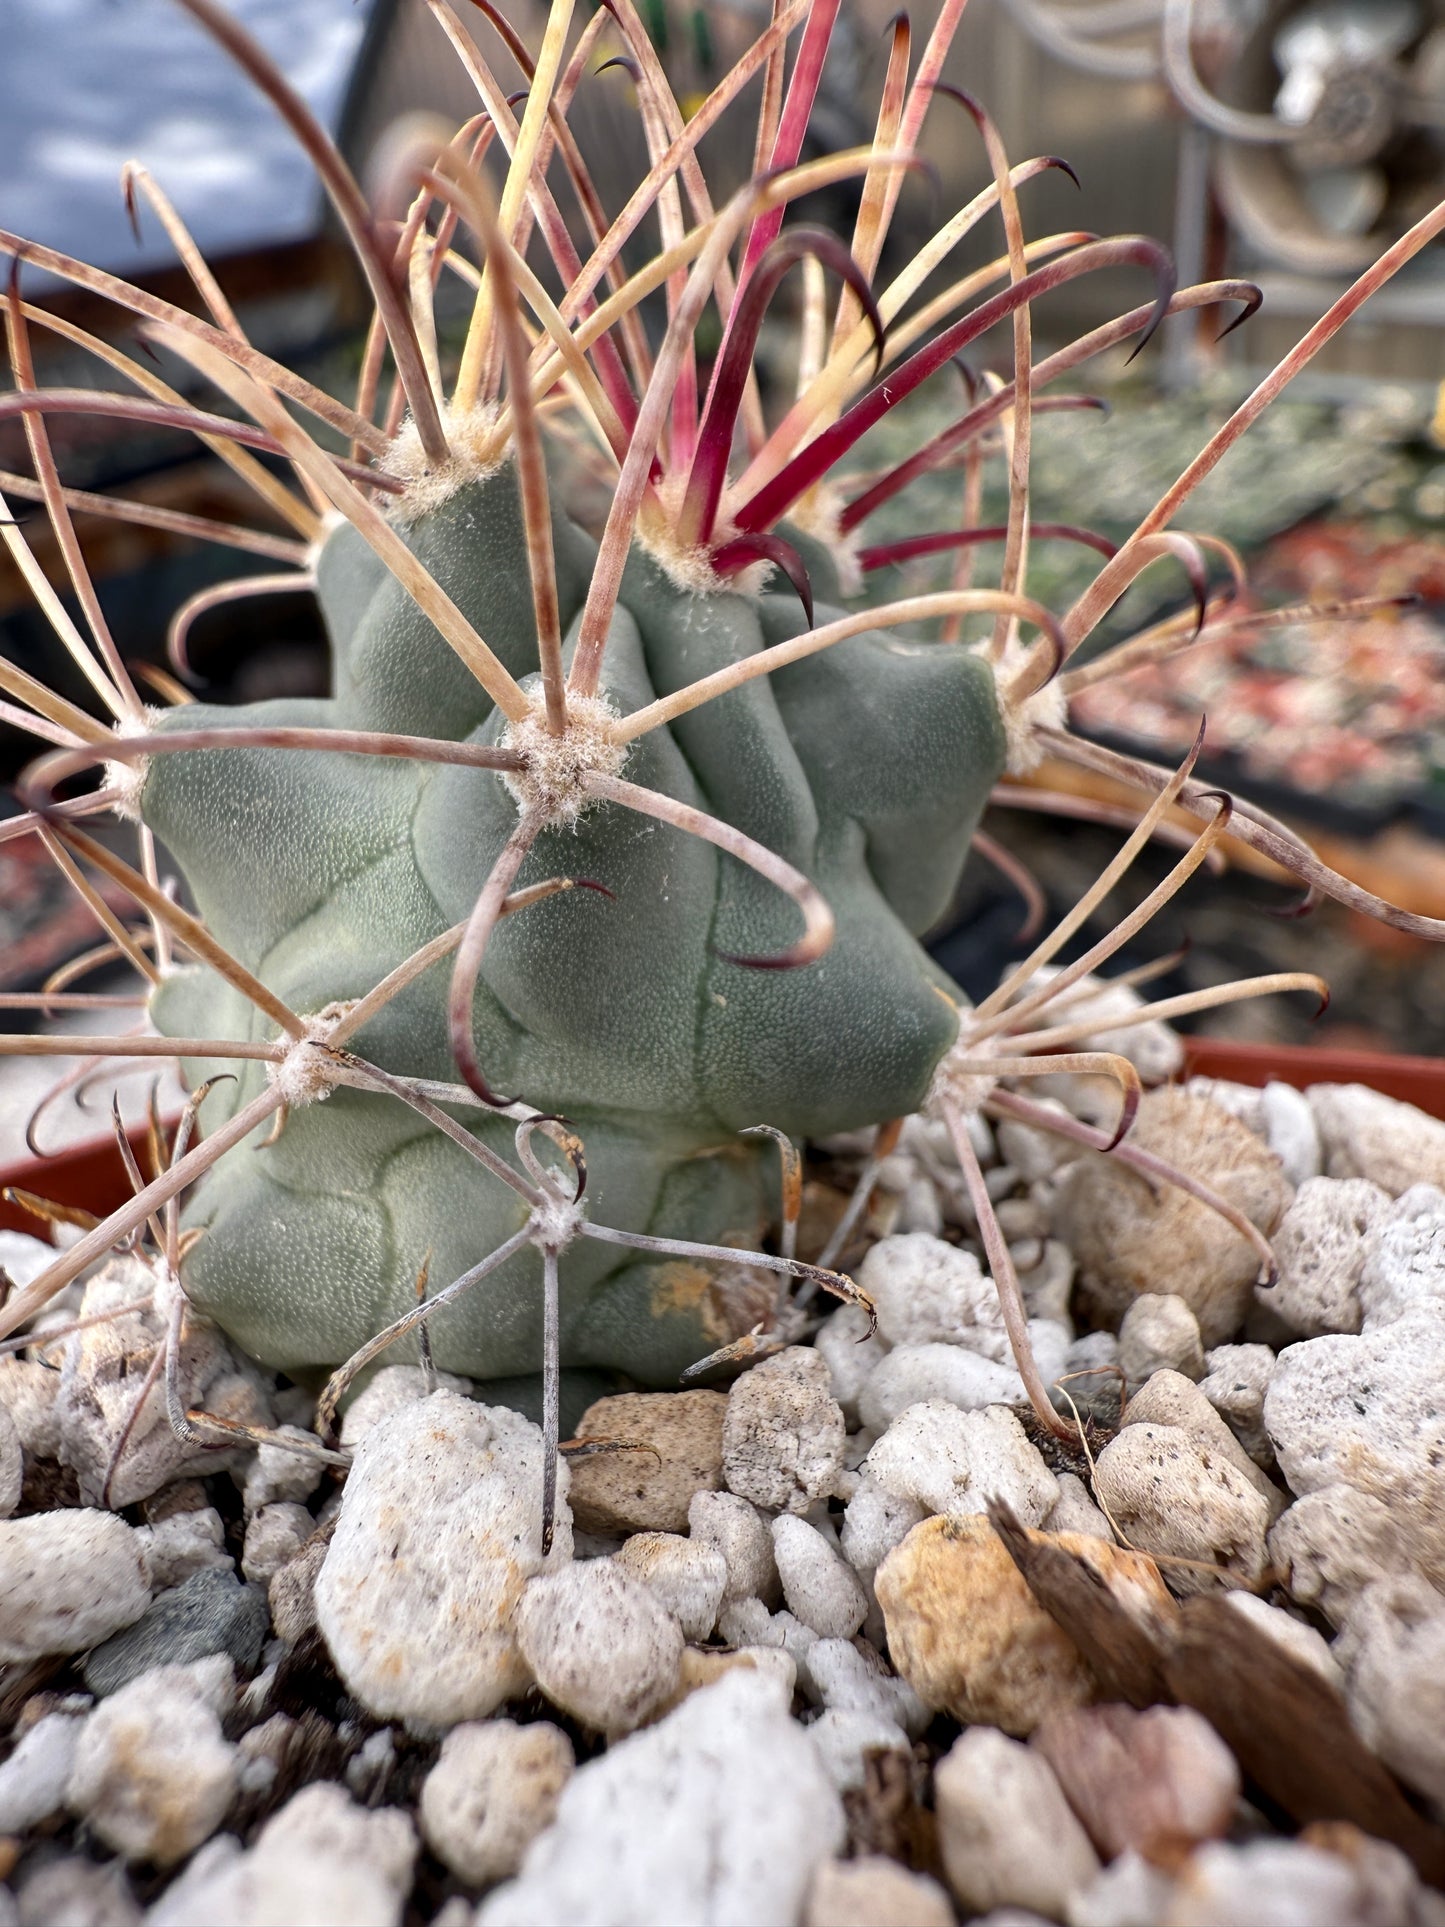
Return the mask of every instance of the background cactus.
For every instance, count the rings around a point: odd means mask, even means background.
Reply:
[[[538,56],[506,38],[529,84],[521,117],[447,0],[430,0],[477,83],[483,111],[444,151],[411,156],[400,233],[382,231],[322,130],[217,0],[178,0],[233,52],[297,130],[351,234],[377,303],[354,407],[257,353],[154,182],[129,175],[175,235],[210,322],[13,235],[0,245],[139,311],[145,336],[216,387],[250,422],[202,413],[138,361],[101,349],[138,395],[36,389],[27,328],[54,324],[12,292],[6,317],[16,388],[0,412],[24,416],[42,496],[92,633],[89,645],[49,597],[58,632],[111,716],[107,725],[0,664],[8,711],[55,747],[7,834],[41,833],[85,890],[87,865],[124,884],[152,925],[153,956],[124,928],[114,938],[150,980],[153,1036],[88,1039],[95,1055],[177,1054],[193,1078],[238,1071],[208,1098],[208,1135],[10,1302],[0,1329],[13,1330],[86,1264],[165,1205],[164,1261],[186,1294],[259,1357],[294,1371],[334,1365],[414,1326],[417,1271],[450,1281],[432,1325],[437,1360],[507,1392],[542,1356],[660,1383],[760,1318],[755,1288],[707,1269],[722,1245],[784,1270],[754,1249],[774,1205],[773,1152],[738,1134],[763,1124],[799,1137],[896,1117],[933,1096],[956,1135],[1001,1081],[1077,1065],[1075,1025],[1001,1045],[1011,1000],[1035,1022],[1048,999],[1024,989],[1060,934],[960,1028],[960,997],[917,941],[946,909],[995,778],[1049,750],[1115,768],[1154,802],[1141,836],[1174,804],[1206,825],[1171,889],[1219,838],[1225,816],[1212,792],[1072,738],[1061,669],[1140,571],[1163,559],[1188,571],[1196,607],[1117,652],[1120,661],[1188,643],[1231,599],[1208,584],[1206,545],[1169,529],[1193,487],[1362,300],[1445,223],[1437,211],[1371,271],[1236,413],[1117,553],[1083,529],[1029,526],[1031,417],[1048,385],[1178,310],[1259,301],[1243,282],[1179,290],[1156,243],[1064,233],[1025,244],[1017,193],[1053,159],[1011,168],[985,115],[966,98],[993,180],[874,294],[890,217],[940,78],[961,0],[947,0],[916,63],[907,18],[896,21],[873,145],[798,164],[839,0],[794,0],[685,124],[630,0],[612,0],[572,39],[572,0],[555,0]],[[330,700],[147,712],[103,625],[45,433],[46,413],[86,409],[194,428],[250,479],[299,540],[290,551],[319,597],[334,647]],[[629,59],[654,166],[610,223],[566,126],[567,106],[614,27]],[[840,465],[888,411],[999,325],[1012,331],[1012,379],[992,378],[909,459],[852,486]],[[1001,451],[1011,476],[1008,526],[980,530],[967,487],[961,527],[863,550],[861,524],[921,471]],[[1031,303],[1080,273],[1142,266],[1156,284],[1148,302],[1034,364]],[[755,180],[715,211],[695,151],[755,74],[764,78]],[[765,414],[753,357],[768,306],[791,268],[802,272],[796,399]],[[1024,594],[1029,541],[1084,540],[1107,557],[1090,589],[1059,619]],[[1407,927],[1443,934],[1338,879],[1280,825],[1240,804],[1230,828],[1319,887]],[[951,587],[869,609],[857,581],[921,544],[958,559]],[[791,199],[850,178],[862,183],[853,241],[782,223]],[[444,390],[433,295],[449,269],[478,289],[450,393]],[[935,295],[931,275],[997,209],[1007,252]],[[110,807],[140,819],[139,869],[85,836],[75,819]],[[557,506],[548,468],[601,482],[607,513],[587,532]],[[200,916],[178,909],[160,886],[156,838],[180,865]],[[968,587],[969,556],[981,540],[1002,546],[997,588]],[[628,276],[622,250],[655,208],[661,249]],[[204,1234],[183,1251],[171,1201],[207,1172],[187,1223]],[[102,790],[57,804],[61,779],[102,762]],[[577,243],[549,184],[565,170],[583,214]],[[698,331],[711,309],[721,330],[709,373],[699,367]],[[642,303],[660,291],[668,319],[659,343],[641,327]],[[494,139],[508,158],[496,199],[481,163]],[[455,251],[459,224],[475,239],[483,272]],[[551,259],[550,283],[527,263],[535,236]],[[3,538],[36,580],[22,534]]]

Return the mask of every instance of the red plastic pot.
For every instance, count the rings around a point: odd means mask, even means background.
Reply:
[[[1315,1083],[1359,1083],[1408,1103],[1437,1118],[1445,1119],[1445,1060],[1360,1050],[1236,1042],[1229,1039],[1191,1036],[1185,1039],[1187,1073],[1221,1078],[1256,1087],[1278,1080],[1301,1090]]]

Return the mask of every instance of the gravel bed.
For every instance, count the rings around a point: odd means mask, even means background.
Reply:
[[[563,1464],[554,1544],[541,1545],[542,1438],[531,1421],[406,1365],[382,1369],[346,1412],[347,1474],[304,1455],[313,1403],[197,1325],[180,1364],[184,1399],[240,1423],[287,1427],[301,1449],[187,1446],[171,1434],[160,1385],[135,1409],[165,1309],[123,1310],[145,1294],[141,1260],[122,1254],[45,1315],[48,1327],[109,1311],[109,1319],[0,1360],[0,1924],[504,1927],[717,1923],[719,1927],[933,1927],[964,1920],[1077,1927],[1445,1927],[1445,1352],[1445,1125],[1357,1086],[1251,1089],[1196,1080],[1146,1095],[1134,1139],[1189,1163],[1273,1239],[1280,1278],[1260,1286],[1251,1245],[1195,1202],[1022,1125],[976,1126],[989,1188],[1021,1274],[1039,1364],[1085,1420],[1082,1445],[1050,1439],[1024,1403],[961,1176],[937,1127],[911,1118],[882,1169],[851,1269],[878,1309],[804,1307],[786,1343],[727,1384],[601,1399],[574,1428],[593,1449]],[[811,1155],[801,1248],[816,1250],[860,1166],[865,1142],[836,1141]],[[0,1233],[0,1264],[23,1283],[47,1247]],[[1129,1033],[1157,1071],[1173,1040],[1148,1025]]]

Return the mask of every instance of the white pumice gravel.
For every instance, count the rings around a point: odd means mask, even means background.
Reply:
[[[521,1655],[547,1699],[586,1725],[611,1737],[628,1733],[654,1716],[674,1695],[684,1643],[682,1629],[657,1595],[616,1560],[600,1559],[567,1565],[527,1582],[515,1614],[516,1638]]]
[[[1087,1887],[1099,1870],[1099,1860],[1083,1827],[1070,1808],[1050,1764],[1037,1749],[1020,1743],[991,1728],[976,1726],[964,1732],[934,1770],[940,1853],[953,1896],[969,1914],[1009,1905],[1033,1910],[1054,1920],[1062,1917],[1072,1898]]]
[[[1225,1591],[1228,1609],[1342,1691],[1358,1732],[1421,1803],[1445,1809],[1445,1525],[1436,1496],[1445,1436],[1435,1397],[1445,1352],[1445,1192],[1428,1179],[1439,1126],[1411,1127],[1414,1159],[1349,1168],[1336,1097],[1195,1083],[1189,1093],[1261,1199],[1296,1197],[1276,1235],[1283,1279],[1276,1292],[1200,1289],[1196,1248],[1150,1234],[1159,1268],[1116,1297],[1075,1270],[1073,1212],[1087,1155],[1025,1127],[977,1128],[986,1179],[1019,1269],[1042,1376],[1124,1364],[1133,1394],[1111,1441],[1117,1372],[1070,1386],[1101,1427],[1096,1486],[1036,1446],[957,1166],[937,1124],[911,1118],[879,1181],[874,1244],[853,1265],[879,1306],[877,1338],[859,1306],[819,1307],[819,1331],[715,1392],[622,1392],[597,1401],[579,1432],[650,1446],[562,1468],[555,1550],[541,1558],[539,1431],[451,1378],[432,1397],[417,1366],[386,1367],[351,1404],[342,1433],[358,1454],[348,1479],[281,1448],[177,1461],[130,1519],[72,1505],[0,1522],[0,1653],[37,1671],[0,1768],[0,1832],[22,1842],[7,1927],[142,1927],[216,1920],[247,1927],[398,1927],[421,1906],[443,1927],[768,1922],[804,1927],[943,1927],[959,1912],[987,1927],[1289,1927],[1445,1927],[1445,1910],[1395,1849],[1336,1827],[1284,1841],[1237,1796],[1235,1763],[1197,1713],[1100,1704],[1100,1681],[1027,1586],[981,1512],[999,1496],[1147,1619],[1175,1612],[1152,1562],[1116,1543],[1102,1500],[1132,1543],[1157,1550],[1175,1592],[1218,1587],[1168,1556],[1276,1582],[1267,1598]],[[141,1615],[151,1597],[212,1568],[234,1570],[269,1600],[272,1635],[248,1686],[225,1657],[152,1669],[96,1706],[52,1671]],[[3,1417],[12,1419],[26,1493],[67,1492],[58,1373],[31,1357],[0,1360],[0,1513],[18,1484]],[[955,1896],[869,1851],[880,1797],[933,1807]],[[296,1444],[313,1438],[314,1399],[231,1366],[213,1382],[274,1411]],[[335,1710],[284,1706],[330,1653],[340,1675]],[[462,1893],[411,1895],[419,1833]],[[313,1761],[330,1777],[270,1811]],[[951,1756],[939,1759],[939,1714],[964,1724]],[[1097,1084],[1071,1079],[1069,1100],[1097,1101]],[[575,1771],[566,1721],[591,1757]],[[1206,1220],[1201,1246],[1229,1242]],[[79,1286],[52,1318],[75,1316]]]
[[[1395,1208],[1372,1227],[1359,1277],[1358,1291],[1362,1329],[1366,1334],[1382,1329],[1416,1307],[1432,1307],[1445,1315],[1445,1198],[1432,1187],[1418,1186],[1397,1200]]]
[[[164,1386],[157,1380],[135,1417],[137,1384],[153,1361],[165,1331],[164,1287],[157,1274],[135,1257],[114,1257],[86,1286],[79,1316],[93,1320],[156,1293],[156,1306],[92,1325],[65,1339],[57,1404],[60,1460],[75,1469],[83,1504],[122,1507],[143,1499],[174,1479],[193,1472],[208,1473],[239,1462],[237,1454],[189,1444],[178,1438],[167,1421]],[[188,1321],[180,1347],[179,1390],[185,1407],[199,1406],[239,1423],[268,1426],[272,1416],[257,1373],[239,1364],[217,1328],[198,1318]],[[129,1428],[126,1450],[113,1471],[111,1462],[122,1431]]]
[[[1302,1336],[1358,1332],[1362,1316],[1358,1287],[1367,1252],[1366,1235],[1391,1212],[1391,1194],[1368,1180],[1315,1177],[1302,1184],[1272,1239],[1279,1277],[1273,1287],[1257,1289],[1257,1297],[1294,1332]]]
[[[242,1574],[247,1580],[264,1586],[285,1565],[297,1555],[314,1530],[315,1521],[305,1506],[294,1502],[276,1502],[265,1505],[252,1514],[247,1524],[241,1562]]]
[[[555,1817],[558,1800],[576,1765],[571,1741],[557,1726],[541,1721],[522,1726],[505,1719],[459,1724],[445,1737],[439,1757],[422,1786],[419,1818],[427,1842],[459,1880],[477,1888],[515,1876],[531,1842]]]
[[[1349,1620],[1333,1651],[1347,1675],[1347,1697],[1353,1722],[1367,1744],[1406,1782],[1429,1800],[1437,1812],[1445,1809],[1445,1597],[1418,1577],[1379,1581],[1367,1588],[1352,1605]]]
[[[169,1590],[203,1569],[230,1569],[234,1563],[224,1545],[224,1524],[216,1508],[205,1505],[171,1513],[151,1524],[137,1529],[148,1553],[153,1584],[157,1592]]]
[[[869,1597],[850,1565],[830,1541],[804,1519],[784,1513],[773,1520],[772,1531],[775,1558],[787,1607],[794,1617],[824,1640],[847,1639],[857,1632],[867,1615]]]
[[[871,1710],[850,1708],[826,1709],[805,1728],[831,1782],[840,1794],[861,1790],[867,1781],[867,1756],[880,1753],[895,1753],[905,1760],[911,1751],[911,1743],[902,1728],[894,1721]]]
[[[1357,1597],[1378,1579],[1418,1574],[1445,1593],[1445,1547],[1418,1534],[1409,1515],[1370,1494],[1344,1484],[1333,1484],[1298,1498],[1281,1516],[1268,1538],[1271,1561],[1285,1575],[1292,1597],[1302,1604],[1319,1608],[1337,1627],[1345,1624]]]
[[[142,1535],[114,1514],[90,1509],[65,1509],[0,1521],[0,1663],[22,1663],[48,1655],[84,1652],[138,1619],[152,1600],[150,1557]]]
[[[877,1854],[849,1860],[825,1862],[815,1873],[802,1916],[802,1927],[953,1927],[954,1913],[945,1890],[929,1876],[910,1872],[898,1862]]]
[[[146,1927],[195,1927],[198,1922],[223,1923],[230,1927],[337,1927],[399,1927],[417,1853],[416,1833],[407,1815],[393,1807],[368,1812],[332,1781],[304,1787],[262,1826],[253,1846],[244,1850],[234,1835],[224,1834],[208,1843],[147,1917]]]
[[[1262,1575],[1266,1561],[1265,1541],[1272,1515],[1269,1503],[1235,1466],[1179,1426],[1132,1422],[1106,1446],[1097,1459],[1096,1491],[1127,1542],[1141,1551],[1210,1566],[1225,1566],[1251,1584]],[[1181,1591],[1213,1590],[1213,1576],[1176,1565],[1170,1571],[1171,1582]]]
[[[376,1715],[434,1727],[485,1716],[531,1681],[519,1648],[513,1619],[526,1582],[545,1568],[566,1565],[572,1548],[565,1462],[558,1469],[556,1536],[549,1561],[541,1550],[542,1439],[539,1429],[511,1410],[483,1406],[444,1389],[430,1397],[403,1402],[365,1431],[348,1477],[341,1512],[313,1593],[317,1621],[346,1686]]]
[[[18,1836],[65,1808],[79,1738],[84,1719],[57,1710],[44,1716],[23,1735],[11,1756],[0,1767],[0,1835]]]
[[[325,1466],[313,1450],[321,1443],[314,1434],[297,1425],[285,1424],[277,1428],[277,1435],[292,1440],[301,1450],[290,1450],[278,1444],[262,1444],[247,1464],[242,1488],[245,1511],[248,1517],[265,1507],[280,1503],[304,1504],[319,1487],[325,1472]]]
[[[9,1518],[20,1504],[24,1482],[24,1452],[21,1437],[8,1411],[0,1403],[0,1520]]]
[[[1172,1370],[1197,1382],[1204,1374],[1204,1356],[1198,1321],[1185,1300],[1177,1295],[1159,1292],[1141,1294],[1128,1308],[1120,1325],[1118,1362],[1132,1387],[1143,1383],[1159,1370]]]
[[[768,1523],[750,1502],[728,1492],[698,1492],[687,1509],[690,1539],[718,1548],[728,1569],[723,1598],[728,1602],[756,1598],[771,1606],[779,1603],[781,1592]]]
[[[578,1770],[562,1793],[555,1822],[532,1843],[519,1877],[483,1901],[476,1927],[537,1927],[537,1922],[566,1922],[569,1927],[654,1927],[661,1922],[764,1923],[797,1921],[817,1866],[840,1852],[846,1833],[842,1804],[809,1737],[792,1718],[776,1683],[740,1668],[690,1696],[659,1724],[620,1743]]]
[[[824,1320],[814,1337],[814,1347],[828,1365],[832,1392],[850,1426],[858,1423],[858,1397],[871,1373],[886,1354],[888,1346],[879,1336],[870,1334],[868,1314],[860,1305],[844,1304]]]
[[[685,1639],[696,1644],[706,1640],[714,1629],[727,1587],[728,1574],[726,1558],[718,1547],[670,1533],[641,1531],[628,1538],[613,1559],[617,1567],[649,1589],[678,1622]]]
[[[866,1381],[859,1395],[858,1408],[863,1425],[881,1435],[906,1408],[929,1400],[943,1400],[968,1411],[994,1404],[1011,1404],[1023,1398],[1023,1385],[1012,1365],[1001,1364],[955,1344],[932,1343],[895,1348],[882,1360]]]
[[[725,1483],[731,1492],[771,1511],[802,1512],[832,1492],[842,1465],[846,1428],[843,1413],[831,1390],[831,1377],[826,1362],[814,1349],[792,1346],[761,1363],[736,1381],[729,1394],[723,1430],[723,1466]]]
[[[1445,1304],[1417,1303],[1381,1329],[1357,1336],[1320,1337],[1287,1347],[1279,1356],[1265,1400],[1264,1417],[1284,1476],[1295,1494],[1305,1495],[1337,1483],[1350,1485],[1396,1508],[1434,1548],[1445,1543],[1445,1516],[1437,1502],[1439,1468],[1445,1457],[1445,1412],[1438,1393],[1445,1368]]]
[[[1056,1475],[1060,1498],[1041,1523],[1043,1529],[1052,1533],[1068,1532],[1097,1537],[1113,1543],[1114,1533],[1104,1513],[1094,1502],[1083,1480],[1075,1474],[1064,1472]]]
[[[1309,1666],[1337,1690],[1343,1690],[1344,1676],[1340,1663],[1330,1645],[1316,1628],[1284,1609],[1243,1590],[1235,1589],[1223,1593],[1224,1602],[1303,1664]]]
[[[67,1802],[101,1840],[127,1858],[169,1866],[186,1857],[211,1836],[224,1818],[236,1791],[239,1757],[236,1747],[223,1738],[219,1716],[232,1699],[232,1667],[228,1656],[219,1655],[184,1666],[152,1668],[104,1700],[88,1717],[76,1744]]]
[[[880,1336],[890,1346],[926,1344],[937,1341],[959,1344],[1001,1363],[1010,1356],[997,1291],[972,1252],[929,1235],[913,1234],[885,1237],[868,1251],[856,1280],[874,1302]]]
[[[1024,1525],[1039,1526],[1059,1500],[1060,1488],[1014,1413],[996,1405],[977,1411],[963,1411],[945,1401],[933,1400],[905,1409],[873,1447],[863,1468],[868,1477],[898,1497],[914,1501],[927,1513],[984,1513],[989,1499],[1001,1499],[1011,1506]]]
[[[1365,1178],[1397,1197],[1419,1183],[1445,1187],[1445,1124],[1413,1107],[1358,1084],[1342,1085],[1316,1084],[1306,1094],[1321,1137],[1325,1173],[1332,1178]]]
[[[874,1647],[846,1638],[820,1638],[809,1651],[808,1668],[812,1687],[826,1710],[868,1712],[901,1726],[911,1739],[921,1736],[933,1717],[906,1682],[892,1673]]]
[[[1206,1374],[1199,1382],[1199,1389],[1219,1414],[1253,1463],[1267,1471],[1274,1463],[1274,1450],[1263,1421],[1264,1400],[1277,1358],[1271,1347],[1261,1343],[1220,1345],[1205,1355]]]
[[[1205,1454],[1213,1454],[1239,1473],[1266,1502],[1270,1524],[1283,1512],[1288,1499],[1256,1464],[1198,1385],[1176,1371],[1161,1370],[1131,1397],[1124,1412],[1125,1427],[1148,1422],[1185,1430]]]

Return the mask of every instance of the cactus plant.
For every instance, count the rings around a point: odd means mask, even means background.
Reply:
[[[1189,777],[1121,762],[1067,732],[1065,663],[1144,567],[1182,563],[1197,606],[1116,652],[1120,665],[1225,620],[1229,594],[1208,589],[1205,543],[1169,529],[1193,486],[1364,297],[1445,223],[1424,221],[1255,393],[1117,554],[1082,529],[1030,527],[1030,423],[1046,386],[1176,311],[1258,300],[1244,282],[1176,290],[1166,252],[1142,238],[1023,237],[1018,194],[1052,159],[1011,168],[988,118],[964,96],[993,180],[875,294],[884,240],[962,5],[946,0],[913,74],[909,23],[896,21],[875,142],[858,152],[798,162],[838,0],[792,0],[686,124],[629,0],[609,0],[571,42],[572,0],[555,0],[536,61],[482,0],[529,83],[521,118],[448,0],[430,0],[478,85],[483,111],[445,150],[410,157],[411,209],[395,234],[375,221],[325,134],[217,0],[178,0],[229,47],[306,143],[354,240],[377,304],[355,405],[340,404],[254,349],[158,186],[136,168],[127,182],[167,223],[211,317],[208,323],[18,236],[0,245],[138,311],[143,335],[215,386],[249,421],[204,412],[114,347],[91,343],[139,392],[38,391],[27,336],[35,324],[90,340],[11,293],[6,316],[16,385],[0,414],[23,416],[44,501],[93,639],[77,633],[12,525],[3,534],[110,717],[104,723],[1,664],[4,714],[54,746],[5,834],[39,833],[100,910],[86,866],[125,886],[151,924],[147,942],[103,912],[149,988],[145,1035],[89,1040],[94,1054],[174,1056],[208,1089],[207,1135],[10,1303],[12,1331],[95,1256],[164,1206],[183,1296],[260,1359],[294,1373],[333,1368],[411,1332],[429,1332],[433,1359],[514,1396],[544,1354],[561,1367],[664,1385],[760,1319],[758,1294],[717,1268],[732,1252],[776,1271],[805,1268],[758,1250],[776,1203],[774,1154],[750,1126],[801,1138],[886,1121],[934,1101],[966,1144],[966,1114],[1019,1076],[1100,1067],[1137,1091],[1128,1063],[1077,1048],[1078,1026],[1027,1029],[1080,972],[1027,989],[1066,929],[974,1014],[920,944],[950,903],[994,783],[1051,751],[1120,769],[1153,801],[1128,854],[1178,805],[1205,823],[1171,889],[1219,838],[1226,812]],[[333,650],[329,699],[147,710],[105,629],[46,435],[45,416],[70,408],[192,428],[250,481],[295,537],[222,529],[220,538],[288,560],[317,595]],[[608,222],[566,123],[567,106],[609,34],[621,37],[654,161],[623,213]],[[888,411],[1001,322],[1012,329],[1014,367],[903,464],[851,485],[841,464]],[[1011,467],[1010,521],[862,551],[861,523],[916,476],[995,445]],[[1153,275],[1150,300],[1034,365],[1030,305],[1077,275],[1133,265]],[[858,606],[858,574],[928,546],[968,556],[982,539],[1002,543],[1001,584]],[[764,78],[756,178],[715,212],[695,152],[755,74]],[[802,265],[798,397],[770,425],[752,363],[783,274]],[[1091,588],[1061,620],[1025,594],[1029,538],[1094,541],[1106,558]],[[1328,892],[1435,936],[1331,873],[1281,825],[1241,804],[1230,829]],[[850,177],[863,184],[853,243],[782,221],[799,194]],[[443,385],[432,293],[450,271],[474,283],[477,299],[449,395]],[[920,291],[967,232],[997,209],[1007,252],[930,301]],[[603,527],[585,531],[562,507],[567,468],[600,476],[612,497]],[[137,821],[142,859],[131,867],[79,825],[105,808]],[[550,185],[566,169],[591,238],[584,260]],[[621,250],[652,208],[661,250],[628,276]],[[180,910],[158,881],[157,839],[179,866],[196,911]],[[1040,1415],[1053,1422],[1018,1315],[1010,1328]],[[696,333],[713,308],[722,338],[705,381]],[[62,780],[100,763],[101,789],[58,803]],[[201,1173],[184,1251],[171,1202]],[[655,349],[639,317],[661,289],[668,323]],[[456,1284],[418,1308],[414,1280],[425,1267]],[[496,199],[482,161],[491,144],[508,156]],[[1017,1300],[1001,1238],[988,1240],[1001,1288]],[[534,232],[552,256],[550,285],[528,263]],[[377,406],[387,350],[397,373],[390,404]],[[983,642],[958,640],[960,619],[983,616]]]

